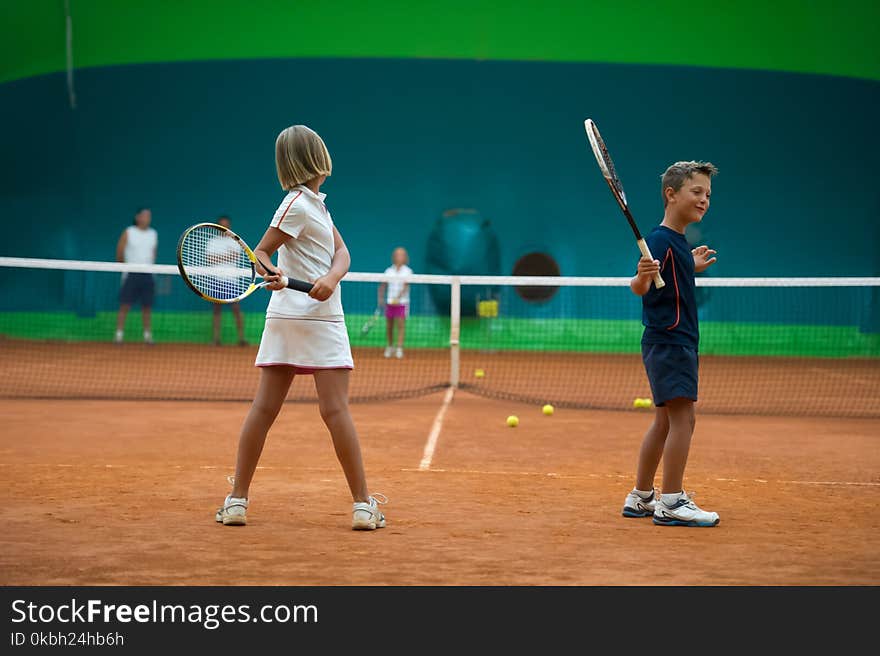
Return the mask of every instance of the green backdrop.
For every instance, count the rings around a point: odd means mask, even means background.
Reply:
[[[338,0],[326,2],[287,2],[267,0],[70,0],[74,29],[75,66],[82,67],[124,64],[224,59],[305,57],[380,58],[432,58],[596,62],[745,68],[846,76],[880,80],[880,3],[870,0],[811,1],[807,0],[725,0],[693,4],[631,0],[615,2],[580,1],[507,2],[502,10],[496,0],[448,0],[437,2]],[[58,71],[65,68],[63,0],[2,0],[4,18],[0,24],[0,82]]]

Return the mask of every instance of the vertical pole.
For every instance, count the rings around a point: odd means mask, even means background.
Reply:
[[[65,0],[64,6],[65,12],[65,41],[66,63],[67,85],[70,105],[71,109],[76,109],[76,97],[74,87],[73,45],[73,32],[72,19],[69,0]]]
[[[450,324],[450,352],[451,358],[450,387],[455,388],[459,387],[460,375],[460,355],[459,350],[461,306],[461,284],[459,276],[453,276],[451,285]]]

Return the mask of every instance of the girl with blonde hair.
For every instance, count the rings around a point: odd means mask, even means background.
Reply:
[[[282,130],[276,141],[276,166],[279,182],[288,193],[276,211],[268,228],[254,251],[259,261],[269,264],[273,254],[278,251],[278,265],[275,271],[261,271],[272,291],[256,363],[261,372],[257,394],[241,429],[233,488],[216,514],[216,520],[226,525],[246,525],[249,489],[267,434],[278,415],[295,375],[313,376],[321,416],[329,431],[353,499],[352,529],[371,530],[385,526],[385,516],[378,506],[387,502],[382,494],[369,495],[358,437],[348,408],[348,388],[353,362],[344,319],[339,282],[350,268],[349,252],[324,203],[325,195],[318,190],[333,169],[330,155],[320,135],[304,125],[295,125]],[[308,295],[283,287],[282,275],[312,282],[314,287]]]

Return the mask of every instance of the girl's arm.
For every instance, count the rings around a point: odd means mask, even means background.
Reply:
[[[269,275],[267,271],[261,266],[260,262],[268,262],[271,266],[271,257],[289,237],[286,233],[279,229],[274,227],[269,227],[266,231],[254,251],[258,261],[256,268],[266,281],[273,283],[267,286],[268,289],[279,290],[284,288],[281,278],[284,272],[275,266],[277,275]]]
[[[643,256],[638,262],[637,273],[630,281],[630,287],[633,293],[639,296],[645,295],[650,289],[654,274],[660,271],[660,262]]]
[[[379,283],[377,298],[377,303],[380,307],[384,307],[385,303],[386,283]]]
[[[127,230],[124,230],[118,241],[116,248],[116,262],[124,262],[124,250],[127,243]]]
[[[309,295],[314,298],[320,301],[326,301],[332,294],[339,282],[349,270],[350,264],[350,254],[343,240],[341,235],[334,225],[333,229],[335,250],[331,265],[330,271],[325,275],[314,281],[314,285]]]

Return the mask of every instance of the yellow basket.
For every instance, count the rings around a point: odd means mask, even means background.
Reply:
[[[477,309],[478,316],[482,318],[493,318],[498,316],[498,300],[486,300],[484,301],[479,301]]]

